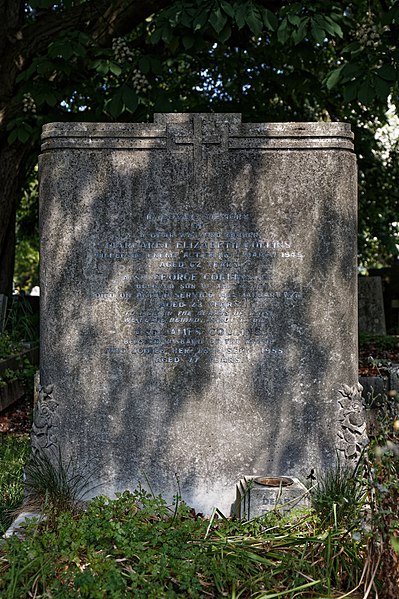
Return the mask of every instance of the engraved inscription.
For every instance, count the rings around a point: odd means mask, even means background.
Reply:
[[[157,363],[176,364],[183,362],[196,363],[211,356],[214,363],[235,365],[250,359],[255,351],[273,360],[283,356],[283,352],[269,332],[274,302],[292,306],[303,300],[303,293],[299,283],[293,283],[287,288],[273,284],[272,269],[279,260],[301,261],[305,256],[287,239],[261,238],[259,232],[251,229],[248,214],[239,212],[217,213],[147,214],[142,230],[137,236],[101,240],[93,250],[95,261],[101,271],[113,273],[103,279],[103,288],[92,290],[91,300],[99,304],[113,305],[116,322],[111,323],[113,330],[118,331],[114,343],[104,348],[107,355],[128,354],[139,355]]]

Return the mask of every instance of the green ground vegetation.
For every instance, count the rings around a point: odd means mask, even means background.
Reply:
[[[55,479],[51,477],[51,493],[40,492],[41,510],[47,516],[43,521],[34,520],[26,526],[24,538],[11,537],[0,547],[0,595],[6,599],[31,597],[86,598],[160,597],[301,598],[364,597],[369,589],[369,595],[392,599],[398,584],[399,523],[398,519],[399,483],[398,411],[396,402],[390,400],[392,410],[380,411],[381,429],[364,452],[355,471],[340,466],[335,472],[317,473],[316,485],[309,491],[312,501],[312,508],[285,515],[273,510],[269,515],[245,522],[227,518],[217,511],[206,518],[197,515],[177,497],[170,507],[164,500],[141,488],[132,493],[126,491],[113,500],[102,497],[91,500],[84,509],[57,508]],[[21,468],[27,456],[27,439],[8,437],[0,446],[2,467],[0,480],[1,524],[3,531],[9,522],[5,511],[15,508],[22,498]],[[63,490],[65,481],[64,474],[60,479]]]

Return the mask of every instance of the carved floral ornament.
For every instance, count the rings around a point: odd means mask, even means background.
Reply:
[[[58,415],[56,414],[59,403],[53,397],[53,385],[40,386],[39,387],[39,399],[34,407],[33,422],[31,438],[32,451],[34,455],[42,452],[45,450],[58,451],[58,439],[57,434],[59,423]]]
[[[351,387],[346,385],[339,391],[341,395],[338,401],[340,407],[338,417],[339,429],[337,434],[339,438],[338,445],[338,449],[343,455],[344,459],[355,462],[368,442],[366,431],[366,423],[361,393],[363,388],[359,383]]]

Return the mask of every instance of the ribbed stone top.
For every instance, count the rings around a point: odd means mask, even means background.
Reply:
[[[269,149],[279,148],[284,149],[343,149],[353,151],[353,134],[349,124],[339,122],[281,123],[241,123],[241,114],[185,113],[154,114],[154,123],[51,123],[44,126],[42,134],[42,152],[65,148],[74,149],[133,149],[166,148],[169,139],[175,144],[221,144],[227,150],[256,148]]]

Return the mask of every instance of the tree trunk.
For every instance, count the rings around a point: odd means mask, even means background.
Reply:
[[[17,204],[20,198],[22,185],[27,174],[26,169],[27,159],[32,149],[32,144],[26,144],[16,143],[9,145],[5,137],[0,147],[0,202],[0,292],[10,296],[12,292],[12,286],[14,266],[15,248],[15,219]]]
[[[29,141],[25,144],[18,142],[8,145],[6,125],[11,119],[21,115],[21,106],[17,96],[19,89],[18,74],[29,66],[34,58],[46,52],[50,43],[56,39],[62,31],[79,26],[96,40],[98,44],[106,44],[114,36],[130,31],[151,14],[170,4],[172,0],[117,0],[111,3],[107,0],[89,0],[59,12],[47,8],[32,22],[27,20],[24,12],[25,0],[0,0],[0,293],[11,294],[15,252],[15,214],[23,183],[27,173],[27,166],[35,149],[34,141]]]

